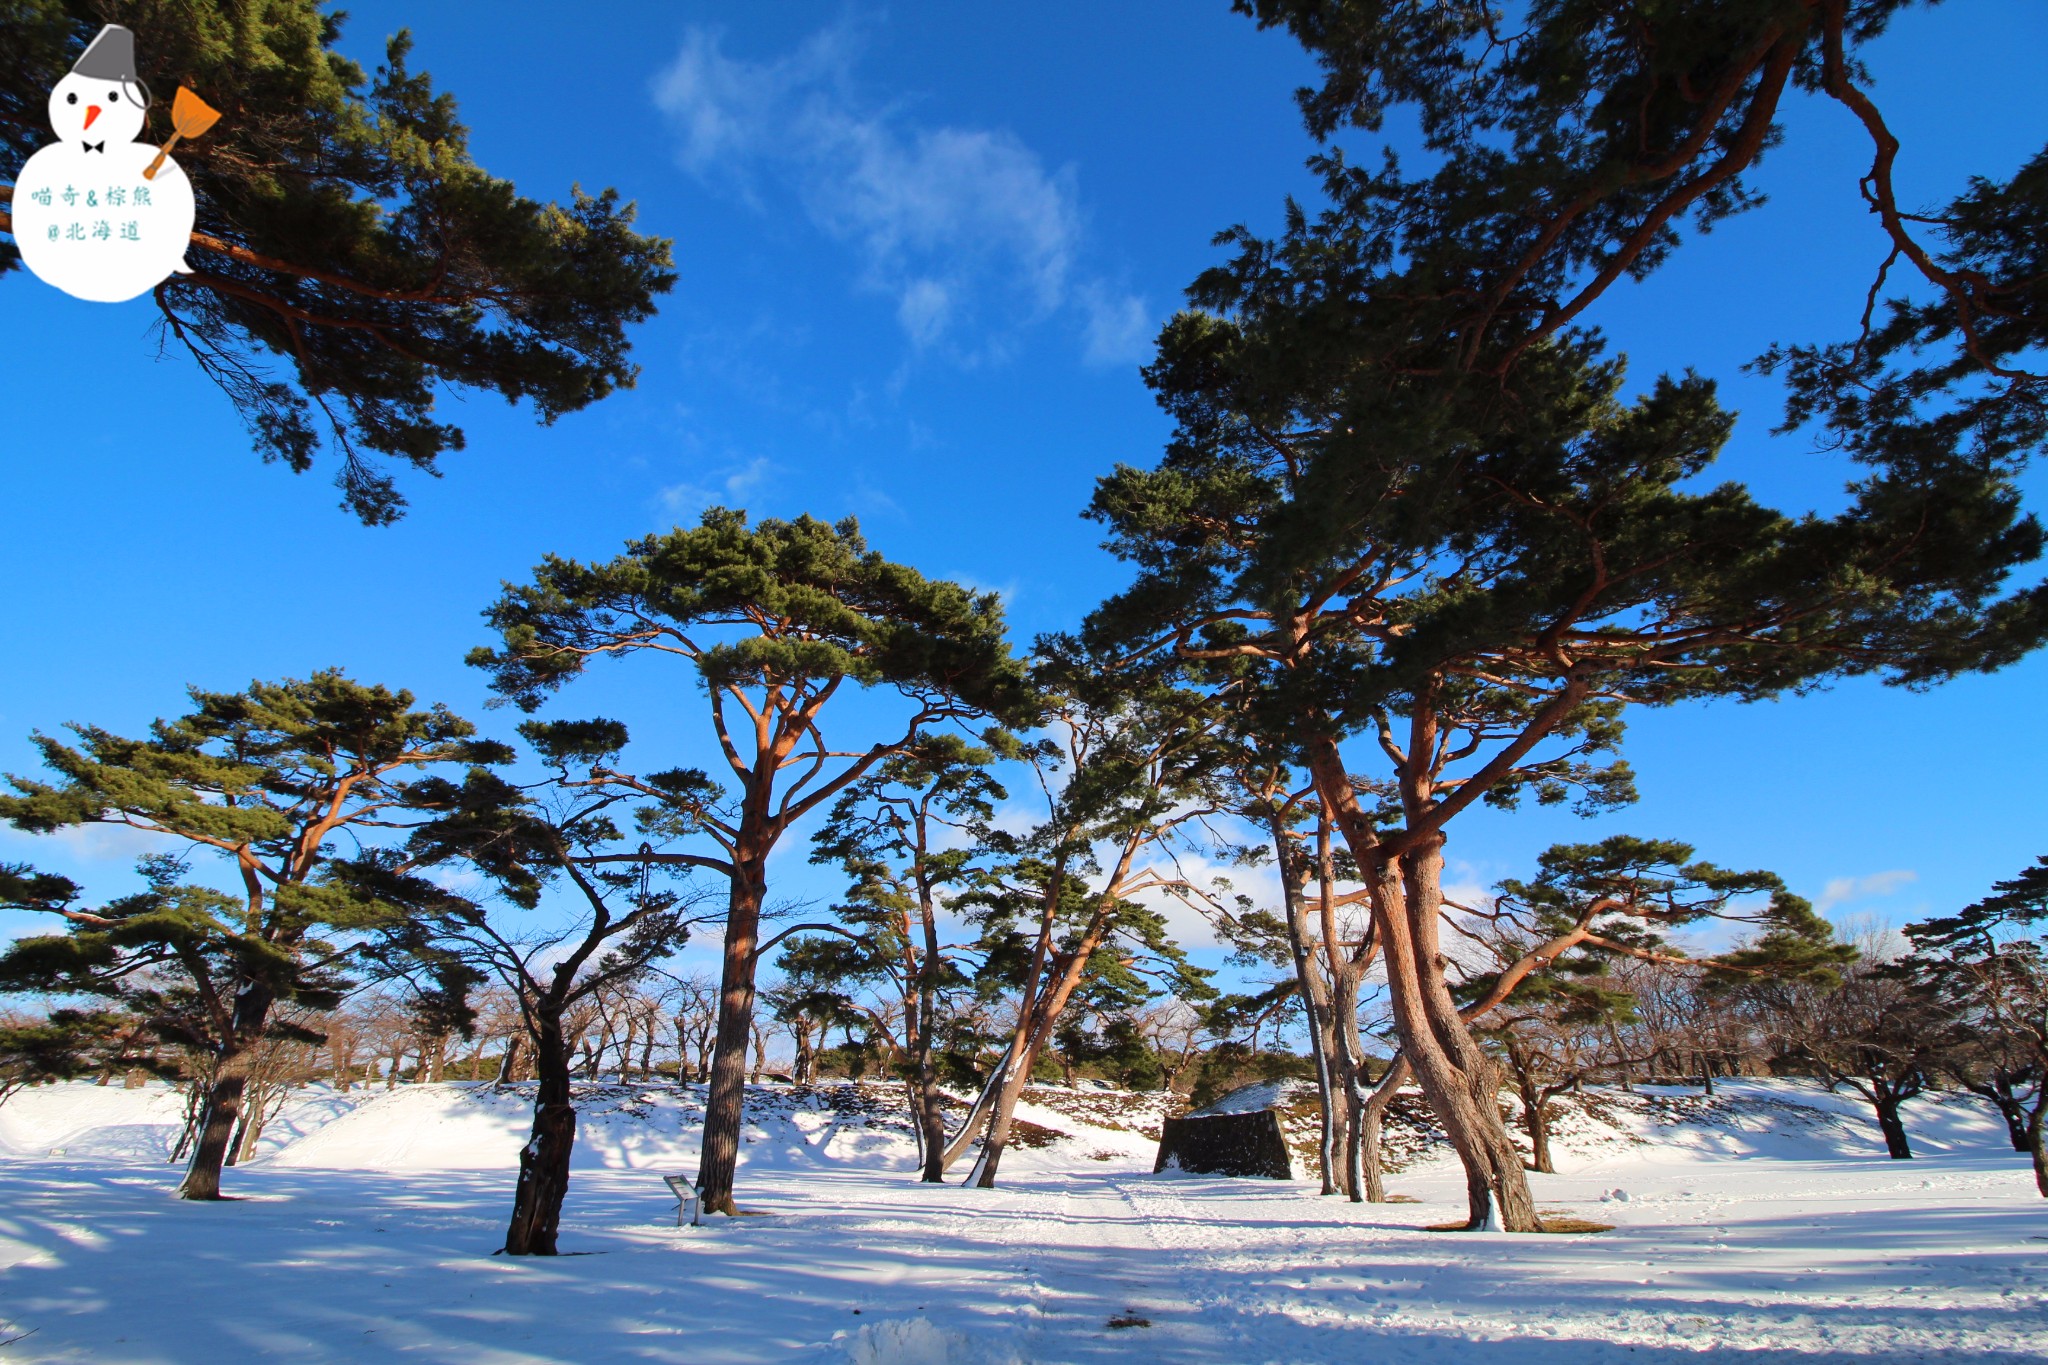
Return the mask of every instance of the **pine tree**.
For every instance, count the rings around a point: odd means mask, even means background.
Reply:
[[[360,683],[330,669],[304,681],[256,682],[240,693],[191,691],[191,713],[154,723],[147,739],[129,739],[95,727],[75,726],[77,748],[40,734],[35,740],[58,783],[11,778],[16,795],[0,796],[0,817],[30,834],[101,823],[167,836],[219,857],[237,892],[186,883],[187,866],[175,857],[144,860],[148,890],[93,911],[76,906],[77,888],[56,878],[15,875],[17,904],[65,918],[67,934],[21,939],[4,959],[11,988],[150,996],[149,1012],[186,1020],[180,1027],[208,1054],[206,1111],[181,1191],[187,1199],[214,1199],[241,1112],[251,1051],[269,1032],[280,1001],[321,1007],[338,998],[344,969],[405,922],[404,909],[332,879],[332,843],[350,836],[371,841],[453,801],[458,787],[442,772],[510,761],[509,749],[474,737],[474,727],[441,706],[415,710],[413,694]],[[183,991],[177,1002],[159,998],[156,974],[171,974]]]
[[[1910,967],[1926,988],[1936,992],[1961,1019],[1972,1047],[1995,1049],[2005,1071],[2001,1106],[2011,1124],[2019,1107],[2012,1088],[2032,1076],[2032,1103],[2024,1110],[2023,1130],[2040,1193],[2048,1198],[2048,1089],[2048,856],[2013,877],[1994,883],[1991,894],[1951,916],[1936,917],[1907,926],[1905,932],[1915,948]],[[1993,1100],[2001,1099],[1997,1076],[1987,1077]]]
[[[718,1028],[699,1182],[706,1210],[730,1213],[740,1133],[770,855],[790,826],[943,724],[991,717],[1014,722],[1034,707],[1021,666],[1009,653],[998,599],[917,574],[869,549],[852,519],[831,526],[808,517],[749,526],[743,512],[714,507],[697,527],[643,538],[606,564],[547,559],[530,585],[509,587],[487,614],[502,645],[471,654],[502,694],[531,710],[602,654],[676,659],[704,685],[712,727],[737,788],[729,796],[702,779],[674,791],[649,778],[645,794],[671,804],[692,833],[717,847],[716,864],[729,881]],[[824,741],[824,708],[848,683],[896,692],[905,704],[900,730],[837,753]]]
[[[337,872],[355,888],[409,911],[395,945],[415,962],[456,965],[467,982],[495,976],[517,1003],[537,1088],[530,1138],[520,1151],[519,1177],[503,1251],[513,1255],[555,1255],[578,1123],[571,1090],[575,1038],[568,1023],[682,948],[694,926],[717,916],[707,907],[718,898],[683,879],[709,861],[665,846],[695,832],[676,816],[680,803],[709,785],[700,772],[670,772],[644,782],[618,771],[629,732],[616,721],[525,722],[520,732],[552,773],[539,781],[517,785],[490,771],[473,770],[447,812],[415,829],[405,847],[354,860]],[[493,884],[502,909],[446,890],[433,872],[451,863],[464,865]],[[527,916],[551,890],[549,927],[537,929]],[[603,1059],[592,1053],[592,1075]]]
[[[173,275],[153,296],[167,334],[242,413],[260,455],[302,473],[331,447],[345,506],[370,525],[395,521],[405,506],[387,464],[433,473],[440,454],[464,447],[462,429],[435,416],[435,397],[446,387],[527,400],[545,423],[634,383],[626,333],[673,284],[669,241],[633,232],[633,210],[610,189],[557,204],[534,201],[474,163],[454,99],[408,68],[411,37],[395,35],[374,78],[337,50],[344,15],[307,0],[162,4],[143,0],[0,0],[0,206],[25,160],[48,140],[47,93],[108,19],[133,29],[141,77],[160,96],[187,84],[223,113],[208,135],[177,150],[198,200],[187,274]],[[154,140],[170,136],[166,97],[152,106]],[[0,240],[0,272],[17,265],[14,244]],[[290,380],[271,376],[281,358]]]

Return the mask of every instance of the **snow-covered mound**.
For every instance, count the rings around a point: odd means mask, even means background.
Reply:
[[[531,1122],[534,1087],[448,1083],[336,1091],[321,1085],[298,1090],[267,1123],[249,1165],[338,1170],[500,1170],[514,1167]],[[915,1166],[916,1142],[903,1092],[894,1085],[842,1083],[811,1086],[765,1085],[748,1087],[741,1162],[757,1168],[861,1167],[903,1171]],[[171,1154],[184,1124],[183,1098],[161,1083],[130,1090],[76,1082],[25,1090],[0,1107],[0,1158],[63,1156],[161,1162]],[[586,1169],[695,1169],[706,1097],[703,1085],[588,1083],[574,1087],[579,1122],[573,1165]],[[1138,1096],[1033,1088],[1019,1109],[1014,1162],[1030,1165],[1074,1159],[1149,1161],[1161,1101]]]

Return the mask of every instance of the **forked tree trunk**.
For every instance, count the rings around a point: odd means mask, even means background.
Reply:
[[[766,890],[764,851],[736,855],[730,886],[715,1047],[711,1061],[698,1187],[704,1212],[738,1215],[733,1192],[744,1111],[744,1093],[755,996],[755,977],[760,916]]]
[[[1116,898],[1109,893],[1100,898],[1086,930],[1071,950],[1051,956],[1051,906],[1055,904],[1060,882],[1055,879],[1028,979],[1038,980],[1047,963],[1057,963],[1057,977],[1020,1005],[1020,1022],[1011,1047],[1015,1062],[997,1096],[987,1136],[972,1181],[981,1188],[994,1188],[998,1165],[1005,1151],[1014,1120],[1014,1112],[1042,1050],[1050,1043],[1058,1022],[1107,931]],[[1139,844],[1129,840],[1106,886],[1123,886]]]
[[[560,1218],[570,1178],[570,1166],[578,1121],[571,1099],[571,1052],[562,1034],[560,1020],[544,1016],[538,1020],[533,1052],[539,1085],[529,1142],[520,1151],[519,1177],[504,1249],[508,1255],[556,1255]]]
[[[1468,1173],[1468,1228],[1528,1232],[1540,1231],[1525,1171],[1499,1112],[1497,1075],[1460,1016],[1442,972],[1440,939],[1442,840],[1440,835],[1413,843],[1397,864],[1386,856],[1370,817],[1361,809],[1335,742],[1326,736],[1309,740],[1310,768],[1370,888],[1399,1042],[1430,1105]],[[1434,735],[1415,747],[1421,752],[1434,752]]]
[[[987,1118],[1008,1076],[1010,1051],[1007,1047],[985,1081],[974,1103],[953,1136],[944,1143],[941,1161],[941,1174],[950,1168],[985,1130]]]
[[[1001,1159],[1005,1153],[1014,1122],[1014,1112],[1036,1061],[1035,1041],[1028,1023],[1019,1028],[1011,1047],[1017,1064],[1006,1067],[989,1111],[988,1125],[981,1149],[967,1182],[979,1188],[994,1188]]]

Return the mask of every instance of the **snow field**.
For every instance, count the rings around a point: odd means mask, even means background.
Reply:
[[[2037,1361],[2048,1357],[2048,1210],[1990,1112],[1969,1102],[1916,1103],[1908,1115],[1921,1160],[1888,1162],[1873,1128],[1848,1101],[1789,1083],[1745,1083],[1706,1101],[1694,1094],[1605,1095],[1558,1125],[1559,1175],[1533,1177],[1543,1206],[1616,1225],[1588,1237],[1433,1234],[1419,1229],[1462,1215],[1461,1180],[1442,1158],[1418,1160],[1390,1182],[1419,1203],[1361,1207],[1315,1196],[1313,1184],[1150,1175],[1150,1140],[1067,1117],[1091,1101],[1047,1092],[1024,1116],[1071,1136],[1006,1157],[1004,1189],[914,1184],[909,1133],[886,1091],[753,1091],[740,1195],[761,1216],[678,1230],[657,1173],[693,1169],[700,1095],[661,1087],[601,1087],[582,1099],[584,1116],[560,1258],[515,1261],[487,1254],[500,1241],[527,1110],[521,1097],[446,1086],[312,1096],[285,1112],[257,1159],[228,1176],[239,1202],[194,1206],[171,1198],[177,1172],[160,1161],[182,1111],[165,1090],[38,1088],[0,1108],[0,1333],[0,1362],[443,1361],[460,1363],[804,1361],[1007,1364],[1149,1357],[1168,1362],[1488,1360],[1513,1365],[1686,1361],[1741,1351],[1743,1361]]]

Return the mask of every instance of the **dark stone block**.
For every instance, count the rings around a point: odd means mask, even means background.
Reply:
[[[1165,1121],[1154,1173],[1165,1170],[1170,1161],[1189,1173],[1284,1179],[1292,1179],[1290,1155],[1275,1110],[1265,1109],[1256,1112],[1170,1118]]]

